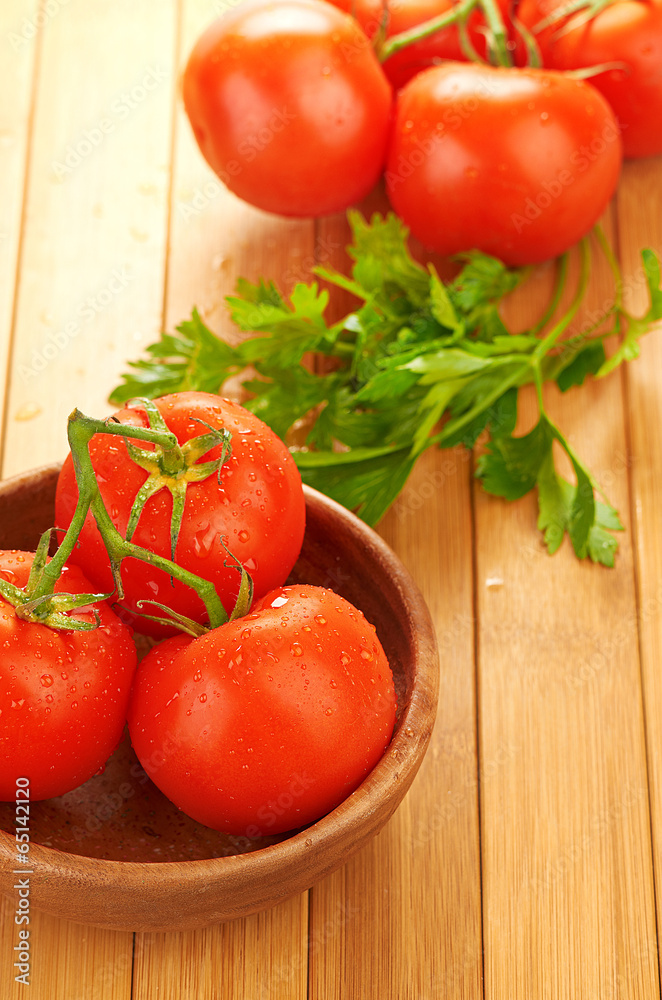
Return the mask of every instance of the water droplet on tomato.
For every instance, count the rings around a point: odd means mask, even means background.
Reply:
[[[334,689],[338,687],[337,682],[336,680],[332,678],[329,683],[330,683],[330,687],[334,688]]]
[[[193,543],[195,555],[199,558],[205,558],[210,554],[215,536],[215,530],[206,522],[194,535]]]
[[[42,686],[46,687],[50,687],[54,683],[52,675],[48,674],[45,674],[40,677],[40,682]]]
[[[294,656],[299,656],[303,655],[303,649],[299,643],[292,643],[290,648],[291,652]]]
[[[315,616],[314,615],[314,620],[318,625],[322,625],[326,624],[326,620],[323,615],[319,614]]]
[[[328,716],[332,715],[333,713],[331,708],[327,708],[325,711],[325,715]]]
[[[238,533],[238,540],[244,543],[248,542],[250,536],[248,531],[242,528]]]
[[[343,652],[342,651],[340,659],[343,666],[347,666],[351,661],[351,657],[347,654]]]
[[[202,693],[199,697],[199,701],[204,704],[207,700],[207,695],[206,693]]]
[[[24,705],[25,699],[21,699],[17,701],[16,700],[12,700],[11,705],[12,708],[16,709],[20,708]]]
[[[372,652],[367,649],[362,649],[360,654],[362,659],[368,662],[373,661],[373,656]]]
[[[198,670],[194,673],[193,678],[193,680],[197,682],[201,681],[202,679],[202,674],[200,670]]]

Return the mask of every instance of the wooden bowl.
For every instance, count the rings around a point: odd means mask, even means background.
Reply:
[[[0,803],[0,889],[16,901],[14,870],[23,866],[29,872],[30,906],[69,919],[108,928],[145,931],[181,930],[203,927],[268,908],[303,891],[338,868],[372,839],[389,819],[409,788],[427,748],[435,716],[438,686],[438,652],[429,613],[419,591],[400,561],[375,532],[339,505],[315,491],[306,488],[307,524],[302,553],[290,580],[328,586],[359,607],[376,627],[394,673],[398,702],[396,729],[384,756],[356,790],[333,811],[310,826],[285,835],[253,841],[217,833],[184,816],[156,788],[141,769],[126,737],[103,771],[75,791],[56,799],[31,803],[29,866],[16,865],[15,803]],[[0,548],[34,549],[40,533],[54,522],[54,494],[59,466],[36,470],[0,483]]]

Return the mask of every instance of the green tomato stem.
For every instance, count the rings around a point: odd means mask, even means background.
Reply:
[[[79,497],[71,523],[57,551],[49,563],[44,567],[36,587],[30,596],[34,599],[53,593],[55,584],[76,544],[88,512],[92,512],[108,553],[118,594],[122,596],[120,565],[124,558],[132,557],[148,563],[193,588],[204,603],[209,619],[210,627],[214,628],[227,622],[228,616],[212,583],[197,576],[168,559],[124,539],[112,522],[102,499],[89,452],[90,441],[96,433],[113,434],[153,442],[167,448],[176,443],[175,434],[122,424],[102,421],[88,417],[74,409],[68,420],[68,436],[78,488]]]
[[[425,39],[450,26],[457,25],[460,30],[460,43],[465,56],[471,61],[480,61],[465,31],[461,30],[474,9],[479,9],[483,11],[489,31],[490,47],[495,65],[503,67],[512,67],[512,61],[508,47],[507,32],[499,8],[494,0],[461,0],[447,12],[382,41],[376,41],[375,49],[378,59],[383,63],[398,52],[417,42]]]
[[[476,7],[483,4],[484,0],[463,0],[449,11],[437,17],[424,22],[408,30],[392,36],[376,49],[377,57],[382,63],[410,45],[426,38],[445,28],[456,24],[461,17],[466,17]]]
[[[507,32],[499,8],[494,0],[480,0],[480,6],[484,14],[488,26],[493,55],[497,66],[508,68],[512,67],[512,60],[508,46]]]

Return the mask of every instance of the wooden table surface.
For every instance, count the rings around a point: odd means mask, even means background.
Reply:
[[[576,561],[567,544],[549,558],[537,533],[535,498],[510,504],[488,497],[473,484],[471,457],[459,451],[428,453],[379,529],[410,569],[429,602],[441,645],[441,700],[433,741],[417,780],[395,817],[370,846],[324,883],[269,912],[195,933],[135,934],[103,931],[32,912],[31,989],[14,983],[15,901],[3,898],[0,934],[0,996],[44,1000],[127,1000],[211,998],[234,1000],[553,1000],[614,1000],[659,997],[658,925],[662,925],[662,533],[659,526],[662,480],[662,335],[652,333],[629,369],[565,395],[548,392],[549,406],[624,518],[626,528],[613,571]],[[99,416],[126,360],[197,307],[220,335],[232,333],[223,302],[239,275],[272,277],[286,288],[309,277],[312,262],[343,263],[345,220],[286,221],[251,210],[226,192],[197,154],[177,90],[183,61],[201,28],[236,0],[41,0],[2,0],[0,16],[0,370],[5,378],[2,436],[3,477],[65,456],[65,417],[74,405]],[[604,224],[619,253],[628,307],[643,312],[646,292],[637,270],[640,247],[662,250],[662,160],[629,163]],[[514,320],[530,315],[551,280],[548,265],[509,307]],[[608,309],[614,293],[602,265],[593,274],[587,311]]]

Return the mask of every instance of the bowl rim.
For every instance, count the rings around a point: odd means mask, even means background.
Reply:
[[[365,824],[366,816],[383,807],[385,787],[390,784],[402,785],[403,791],[393,795],[394,803],[384,822],[395,811],[420,765],[429,741],[436,712],[439,686],[439,655],[436,636],[429,610],[416,583],[400,559],[376,531],[340,504],[305,484],[306,503],[360,530],[362,546],[372,550],[384,567],[406,611],[413,659],[417,666],[411,693],[399,719],[397,729],[383,755],[355,791],[322,818],[278,842],[245,853],[205,859],[162,861],[140,861],[96,858],[30,842],[31,869],[38,867],[40,878],[55,877],[85,883],[86,889],[105,888],[121,873],[122,881],[141,883],[158,881],[165,891],[171,886],[194,888],[218,876],[228,877],[249,865],[257,879],[276,873],[286,856],[290,865],[307,867],[304,861],[312,848],[328,847]],[[0,482],[0,490],[26,483],[38,474],[45,478],[58,472],[62,463],[53,463],[20,474]],[[15,837],[4,829],[0,829],[0,869],[10,860]],[[323,871],[310,884],[329,873]]]

